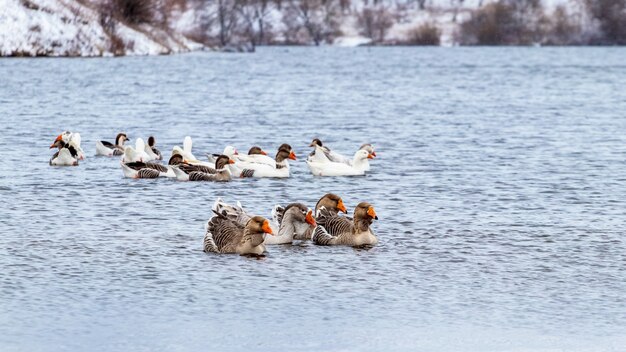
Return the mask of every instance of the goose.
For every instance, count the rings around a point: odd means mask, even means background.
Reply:
[[[147,162],[152,160],[148,155],[145,150],[145,143],[142,138],[137,138],[134,148],[130,146],[124,146],[124,153],[122,157],[122,163],[139,162]]]
[[[316,225],[312,210],[308,209],[303,203],[292,203],[284,207],[276,205],[272,211],[273,221],[270,225],[271,229],[276,235],[265,239],[265,244],[285,244],[292,243],[294,239],[299,240],[310,239],[312,232]],[[212,208],[213,212],[219,214],[228,218],[240,226],[244,226],[251,217],[243,208],[239,201],[235,206],[223,202],[221,198],[218,198]]]
[[[343,155],[330,150],[327,146],[323,145],[320,139],[315,138],[309,146],[314,147],[314,151],[308,156],[307,160],[314,162],[327,162],[327,161],[343,163],[350,165],[352,165],[353,160]],[[374,158],[377,156],[374,148],[372,144],[367,143],[360,146],[359,150],[365,150]],[[369,165],[368,163],[366,171],[369,171]]]
[[[346,217],[342,217],[335,215],[323,208],[320,209],[320,213],[317,218],[318,224],[312,236],[312,242],[317,245],[341,245],[354,246],[375,245],[378,241],[376,237],[369,227],[374,220],[379,220],[373,206],[369,203],[363,202],[358,204],[354,211],[354,216],[352,220]]]
[[[118,156],[124,154],[124,143],[129,139],[125,133],[119,133],[116,137],[115,144],[105,141],[96,141],[96,155],[109,156]]]
[[[243,177],[267,177],[284,178],[289,177],[290,171],[288,159],[296,160],[296,156],[290,145],[284,144],[280,146],[275,158],[275,165],[273,166],[265,164],[255,163],[238,163],[238,166],[242,168],[240,176]]]
[[[318,176],[355,176],[364,175],[367,168],[369,166],[368,159],[374,158],[371,154],[365,150],[360,150],[355,153],[353,160],[352,165],[338,162],[316,162],[307,160],[307,164],[313,175]]]
[[[172,151],[172,155],[179,154],[183,156],[185,161],[188,162],[194,163],[195,162],[200,162],[196,158],[192,153],[192,140],[190,136],[185,136],[183,144],[183,148],[178,147],[180,146],[175,146]]]
[[[145,151],[148,156],[149,156],[150,160],[163,160],[161,152],[157,149],[155,145],[156,143],[155,137],[151,136],[150,135],[145,146]]]
[[[235,160],[239,162],[246,163],[255,163],[266,164],[275,167],[276,163],[276,160],[268,156],[266,152],[257,146],[253,146],[249,151],[247,155],[238,155]]]
[[[263,255],[266,250],[264,243],[266,234],[274,235],[268,220],[260,216],[255,216],[249,219],[244,226],[240,225],[220,214],[216,214],[207,222],[203,245],[204,252],[209,253],[235,253],[241,255]]]
[[[70,146],[71,145],[75,150],[77,154],[77,160],[85,160],[85,154],[81,146],[81,137],[79,133],[74,133],[69,131],[65,131],[56,137],[54,143],[49,147],[54,149],[56,141],[63,141],[66,145]]]
[[[136,162],[126,162],[126,163],[122,161],[121,164],[123,172],[125,177],[130,178],[144,178],[149,179],[161,177],[167,177],[172,178],[177,176],[174,171],[171,167],[162,165],[157,163],[145,162],[138,161]]]
[[[78,166],[78,153],[73,145],[67,144],[61,139],[57,139],[50,147],[50,149],[57,147],[58,151],[54,153],[49,161],[49,165],[54,166]]]
[[[212,169],[204,165],[197,165],[184,162],[173,165],[173,170],[178,180],[183,181],[210,181],[223,182],[231,180],[231,173],[227,166],[229,164],[235,162],[227,156],[223,155],[218,157],[215,164],[215,169]],[[169,159],[171,163],[174,157]]]

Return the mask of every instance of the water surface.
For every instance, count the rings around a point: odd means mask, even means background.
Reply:
[[[263,48],[253,55],[201,53],[174,56],[103,59],[13,59],[0,61],[0,118],[2,122],[0,190],[4,202],[0,230],[0,344],[2,351],[181,351],[198,350],[381,351],[621,351],[626,344],[626,220],[626,114],[626,50],[621,48],[357,48]],[[96,139],[112,140],[119,130],[133,138],[156,135],[158,147],[167,152],[187,135],[193,136],[195,154],[220,151],[228,143],[244,150],[255,144],[273,152],[282,143],[290,143],[301,158],[316,136],[338,151],[352,154],[362,142],[375,143],[379,157],[372,162],[372,172],[363,178],[313,178],[302,160],[292,163],[293,178],[285,180],[247,180],[222,184],[124,179],[117,159],[94,156]],[[303,202],[311,206],[326,192],[341,194],[350,209],[363,200],[374,204],[381,220],[373,225],[381,243],[371,251],[310,245],[269,247],[269,256],[262,260],[202,253],[203,227],[215,197],[241,201],[249,211],[267,216],[275,203]],[[66,129],[80,132],[88,158],[77,168],[49,168],[49,145],[57,134]]]

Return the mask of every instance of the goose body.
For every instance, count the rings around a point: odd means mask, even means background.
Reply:
[[[273,221],[269,224],[275,236],[265,238],[264,244],[288,244],[293,242],[293,240],[302,240],[309,239],[315,227],[315,221],[313,217],[313,212],[304,205],[300,203],[292,203],[285,207],[278,205],[274,206],[272,213]],[[229,219],[240,226],[243,226],[252,217],[243,208],[240,202],[235,205],[231,205],[224,202],[218,197],[212,208],[213,212],[221,215]]]
[[[364,175],[369,166],[368,159],[372,158],[371,154],[364,150],[360,150],[355,153],[352,164],[351,166],[345,163],[337,162],[316,162],[307,160],[307,164],[313,175],[318,176],[357,176]]]
[[[228,167],[229,164],[235,162],[226,156],[222,156],[218,157],[215,163],[215,169],[208,166],[199,164],[191,164],[184,161],[184,157],[175,155],[170,158],[169,164],[171,165],[177,179],[181,181],[206,181],[225,182],[231,180],[231,173]]]
[[[128,146],[124,147],[124,152],[122,158],[122,163],[143,162],[148,162],[152,160],[149,156],[145,151],[145,143],[142,138],[137,138],[135,143],[135,147]]]
[[[285,178],[290,176],[290,171],[288,159],[296,160],[296,156],[291,147],[287,143],[280,146],[275,158],[274,165],[270,165],[262,163],[240,162],[235,164],[242,169],[240,176],[243,177],[252,177],[263,178],[267,177],[276,178]]]
[[[378,219],[374,209],[369,203],[363,202],[358,205],[355,209],[353,219],[332,214],[322,207],[319,212],[317,219],[318,225],[315,229],[312,238],[313,243],[320,245],[339,245],[354,246],[375,245],[379,241],[370,228],[373,221]]]
[[[125,177],[130,178],[147,178],[147,179],[163,177],[176,177],[174,170],[170,167],[155,163],[136,162],[132,162],[128,163],[121,162],[122,169]]]
[[[128,139],[126,133],[119,133],[116,137],[115,144],[111,143],[107,141],[96,141],[96,155],[109,156],[118,156],[124,154],[124,144]]]
[[[65,131],[56,137],[54,143],[49,147],[52,148],[57,147],[61,148],[57,142],[61,141],[63,147],[68,147],[70,146],[74,148],[74,155],[77,160],[85,160],[85,154],[81,146],[81,137],[79,133],[74,133],[69,131]]]
[[[49,162],[51,166],[78,166],[78,159],[76,150],[71,146],[68,147],[63,147],[58,150],[51,158]]]
[[[264,243],[266,234],[273,234],[268,220],[260,216],[255,216],[249,219],[244,226],[220,214],[216,214],[207,222],[203,245],[204,252],[209,253],[234,253],[242,255],[263,255],[266,250]]]

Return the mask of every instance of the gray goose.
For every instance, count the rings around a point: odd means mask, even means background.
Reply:
[[[373,206],[367,202],[363,202],[358,204],[354,211],[354,217],[352,221],[348,218],[335,215],[323,208],[320,209],[320,213],[317,218],[318,225],[315,229],[312,238],[313,243],[320,245],[341,245],[354,246],[375,245],[378,241],[376,237],[369,227],[373,221],[378,219]]]
[[[266,234],[272,235],[273,233],[268,220],[260,216],[255,216],[249,219],[244,227],[223,215],[217,213],[207,222],[207,230],[204,239],[203,248],[205,253],[234,253],[242,255],[263,255],[265,251],[264,241]]]
[[[331,193],[327,193],[327,194],[320,198],[316,204],[315,209],[315,214],[317,217],[319,211],[323,206],[327,211],[331,211],[335,215],[340,211],[347,214],[347,210],[345,206],[341,197],[335,194]]]
[[[160,177],[176,177],[176,176],[172,168],[157,163],[149,162],[131,162],[127,163],[121,162],[122,169],[125,177],[129,178],[142,179],[152,179]]]
[[[264,244],[285,244],[292,243],[294,239],[301,240],[310,239],[311,235],[316,224],[313,216],[313,212],[301,203],[292,203],[284,207],[276,205],[272,211],[273,221],[270,225],[273,231],[276,235],[272,237],[266,237]],[[211,209],[216,213],[226,217],[240,226],[244,226],[251,217],[243,208],[240,202],[235,205],[231,205],[223,202],[221,198],[218,198]]]
[[[118,156],[124,154],[124,143],[129,139],[125,133],[120,133],[116,136],[115,145],[107,141],[96,141],[96,155],[111,156]]]
[[[178,180],[185,181],[210,181],[223,182],[232,180],[230,171],[226,166],[235,162],[227,156],[221,155],[215,160],[215,169],[199,164],[191,164],[184,161],[182,156],[178,154],[174,154],[170,159],[168,163],[173,166],[174,173],[175,173]]]

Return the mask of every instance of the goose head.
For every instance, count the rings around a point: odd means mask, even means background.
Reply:
[[[325,207],[327,209],[336,213],[341,210],[343,213],[347,213],[347,209],[344,204],[342,198],[337,195],[332,193],[329,193],[320,198],[315,207],[316,213],[321,207]]]
[[[261,149],[261,148],[257,146],[253,146],[248,152],[248,155],[267,155],[267,153]]]
[[[377,156],[375,151],[373,145],[368,143],[369,144],[364,144],[358,149],[361,150],[366,150],[372,157],[376,157]]]
[[[287,205],[284,211],[283,219],[281,225],[289,223],[293,225],[296,230],[300,233],[304,233],[309,227],[315,227],[316,225],[312,210],[307,208],[304,204],[300,203],[292,203]]]
[[[118,133],[115,140],[115,145],[119,146],[123,146],[124,144],[128,139],[127,135],[124,133]]]
[[[310,147],[322,147],[323,145],[322,141],[320,139],[316,138],[314,139],[313,139],[309,146]]]
[[[267,219],[261,216],[254,216],[247,222],[245,228],[249,234],[267,234],[274,235],[269,222]]]
[[[373,206],[367,202],[362,202],[357,205],[354,211],[354,217],[355,221],[364,221],[368,223],[368,225],[372,223],[374,219],[375,220],[379,220]]]
[[[228,164],[234,164],[235,162],[227,156],[225,155],[221,155],[217,157],[215,164],[215,169],[217,170],[221,170],[225,168]]]
[[[173,154],[170,158],[168,162],[168,165],[178,165],[183,163],[184,161],[182,155],[178,154]]]
[[[147,141],[147,145],[151,147],[154,147],[156,143],[155,137],[153,136],[149,136],[148,140]]]
[[[286,159],[296,160],[296,156],[291,147],[289,144],[282,144],[279,148],[275,158],[277,162],[281,162],[285,160]]]

